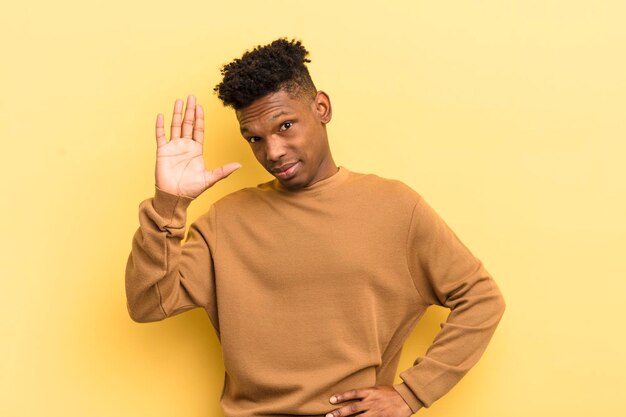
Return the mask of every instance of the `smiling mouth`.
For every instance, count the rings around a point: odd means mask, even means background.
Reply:
[[[284,179],[288,178],[294,175],[299,165],[299,162],[294,162],[294,163],[282,165],[281,167],[271,169],[272,174],[276,176],[277,178]]]

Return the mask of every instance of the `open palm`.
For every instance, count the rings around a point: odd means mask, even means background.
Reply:
[[[157,187],[170,194],[181,195],[194,198],[219,181],[225,178],[241,166],[237,163],[232,163],[210,170],[206,169],[203,157],[204,129],[204,116],[202,107],[196,104],[196,98],[191,94],[187,99],[187,103],[183,118],[183,100],[177,99],[175,103],[170,132],[170,141],[166,139],[164,127],[163,115],[158,113],[156,123],[157,158],[155,177]]]

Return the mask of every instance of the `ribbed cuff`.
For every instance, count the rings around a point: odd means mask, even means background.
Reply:
[[[424,403],[421,402],[404,382],[401,383],[395,384],[394,383],[393,387],[400,395],[405,401],[411,410],[414,415],[419,409],[424,408]]]
[[[194,199],[186,196],[171,194],[155,186],[155,193],[153,199],[152,204],[156,212],[167,221],[169,225],[181,226],[182,228],[185,224],[186,218],[186,209]]]

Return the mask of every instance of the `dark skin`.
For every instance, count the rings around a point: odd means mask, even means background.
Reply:
[[[326,417],[343,417],[357,414],[363,417],[408,417],[413,414],[410,408],[404,400],[393,387],[380,385],[365,388],[355,389],[331,396],[329,401],[335,404],[352,400],[356,400],[333,410],[326,415]]]
[[[242,135],[248,142],[258,162],[286,188],[292,190],[308,187],[335,174],[338,170],[330,151],[326,129],[326,124],[331,120],[332,110],[328,95],[321,91],[314,94],[304,94],[294,95],[281,90],[262,97],[236,113]]]
[[[326,128],[332,117],[332,109],[328,95],[320,90],[314,94],[290,94],[284,91],[279,91],[260,98],[248,106],[236,112],[242,134],[249,143],[256,158],[266,170],[276,177],[286,189],[295,190],[306,188],[335,174],[338,169],[331,155]],[[203,159],[204,129],[204,115],[202,107],[196,104],[195,96],[189,95],[184,113],[182,100],[176,100],[170,130],[170,141],[166,138],[162,114],[157,115],[156,128],[157,153],[156,186],[170,193],[195,197],[239,168],[241,164],[233,163],[210,170],[206,169]],[[337,403],[338,407],[328,412],[327,417],[342,417],[359,414],[364,417],[410,417],[412,412],[408,405],[392,386],[379,385],[359,388],[334,394],[329,400],[330,405]]]

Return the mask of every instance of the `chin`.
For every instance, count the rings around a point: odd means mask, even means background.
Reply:
[[[295,178],[293,178],[289,180],[283,181],[279,179],[278,181],[286,188],[293,190],[304,188],[309,184],[305,182],[294,177]]]
[[[286,188],[292,190],[300,189],[305,187],[306,186],[300,183],[287,181],[278,181]]]

